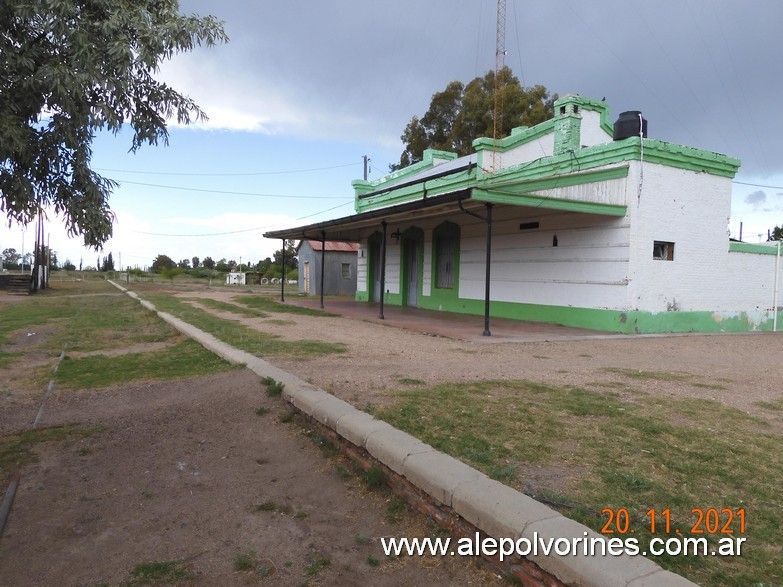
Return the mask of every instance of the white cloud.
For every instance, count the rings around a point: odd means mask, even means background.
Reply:
[[[276,134],[287,129],[304,127],[307,121],[305,115],[293,106],[293,102],[277,91],[272,84],[262,88],[259,80],[255,76],[244,75],[229,62],[222,63],[200,51],[193,54],[178,55],[171,61],[164,63],[157,77],[181,93],[193,99],[207,115],[209,120],[192,124],[191,128],[201,129],[258,132]],[[170,121],[171,126],[181,126],[174,121]]]

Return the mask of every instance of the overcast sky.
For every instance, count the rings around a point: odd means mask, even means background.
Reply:
[[[75,262],[82,255],[87,266],[109,251],[123,255],[123,265],[146,265],[160,252],[178,260],[192,256],[252,260],[269,256],[280,244],[260,239],[260,232],[351,214],[353,197],[350,181],[362,176],[361,156],[372,158],[372,178],[385,173],[401,152],[400,134],[411,116],[424,114],[432,95],[454,79],[466,82],[494,68],[496,0],[397,0],[393,2],[338,0],[268,2],[182,0],[182,13],[212,14],[225,21],[229,44],[179,57],[164,66],[161,77],[196,100],[212,118],[203,128],[173,129],[169,148],[144,148],[136,155],[128,154],[129,135],[97,137],[93,165],[122,184],[110,200],[119,217],[114,236],[102,253],[82,252],[77,241],[66,241],[50,223],[54,249]],[[733,192],[732,235],[737,238],[740,220],[745,223],[744,240],[755,242],[767,229],[783,222],[783,73],[780,27],[783,22],[783,3],[770,0],[662,0],[653,3],[630,0],[536,2],[507,0],[506,62],[526,86],[541,84],[559,95],[574,93],[608,101],[613,119],[624,110],[641,110],[648,121],[649,137],[728,154],[743,161]],[[0,248],[20,247],[18,230],[0,232]]]

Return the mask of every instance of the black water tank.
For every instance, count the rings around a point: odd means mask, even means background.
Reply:
[[[640,135],[640,130],[643,137],[647,138],[647,120],[643,118],[640,111],[627,111],[620,114],[618,120],[614,123],[613,134],[613,140],[620,140]]]

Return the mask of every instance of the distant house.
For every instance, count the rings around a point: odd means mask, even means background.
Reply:
[[[301,240],[298,246],[298,258],[299,292],[309,295],[320,295],[321,279],[321,269],[322,255],[324,259],[324,295],[334,295],[355,296],[357,287],[357,251],[359,246],[355,243],[333,242],[329,241],[325,242],[322,250],[322,242],[317,240]]]
[[[246,273],[242,272],[231,272],[226,275],[226,285],[246,285]]]
[[[556,101],[554,118],[530,128],[520,127],[503,139],[480,138],[473,141],[474,153],[462,157],[450,152],[425,150],[422,161],[377,179],[354,181],[355,215],[264,234],[271,239],[320,238],[359,244],[356,300],[480,315],[512,318],[627,333],[772,330],[783,316],[778,298],[779,264],[777,247],[730,242],[726,230],[731,211],[732,180],[741,162],[730,156],[647,138],[647,123],[637,111],[622,113],[613,126],[606,103],[579,96],[566,96]]]

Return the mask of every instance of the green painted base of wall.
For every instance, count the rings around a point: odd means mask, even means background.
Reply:
[[[635,334],[672,332],[677,333],[694,332],[707,333],[761,331],[771,331],[773,327],[773,316],[771,312],[725,312],[691,311],[659,312],[631,311],[625,312],[613,310],[514,303],[497,301],[491,303],[490,312],[492,317],[538,322],[618,333]],[[484,315],[484,301],[460,299],[453,303],[422,296],[419,301],[419,308],[477,315]],[[778,312],[778,321],[783,329],[783,312]],[[390,305],[399,305],[390,300]]]
[[[358,302],[365,302],[369,301],[369,296],[368,292],[364,291],[357,291],[355,295],[355,300]]]

